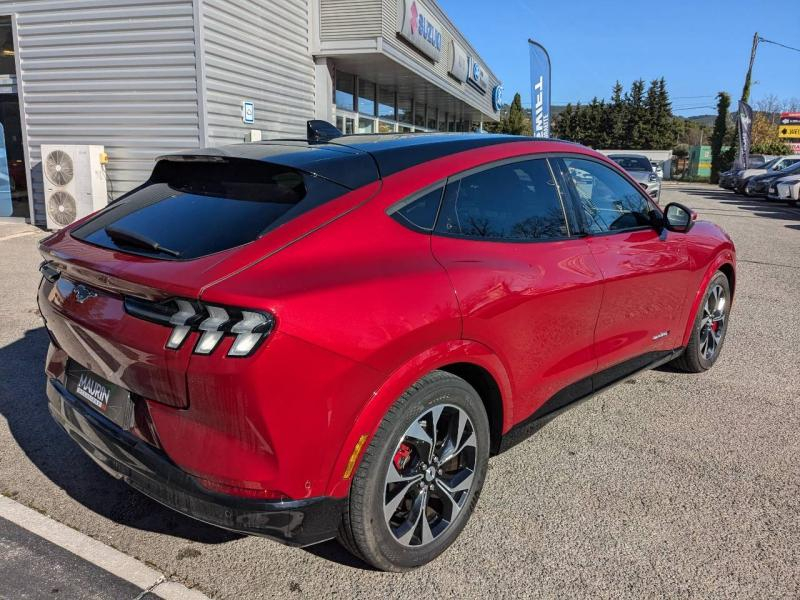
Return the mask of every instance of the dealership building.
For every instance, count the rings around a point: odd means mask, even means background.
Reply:
[[[170,151],[254,140],[305,136],[307,119],[329,120],[346,133],[436,131],[472,131],[497,118],[502,87],[493,72],[433,0],[0,0],[0,107],[10,182],[4,193],[13,195],[13,215],[46,224],[46,187],[41,146],[102,145],[109,160],[102,168],[110,196],[116,197],[144,181],[152,169],[154,158]]]

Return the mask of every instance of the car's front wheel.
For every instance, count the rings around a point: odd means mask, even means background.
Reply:
[[[731,305],[731,295],[729,282],[725,274],[717,271],[709,284],[696,317],[688,344],[683,354],[674,361],[674,366],[684,371],[696,373],[706,371],[712,367],[720,355],[726,337],[729,321]]]
[[[389,571],[409,570],[431,561],[447,549],[465,526],[476,504],[486,474],[490,439],[488,418],[479,395],[465,380],[445,372],[435,371],[414,384],[389,410],[365,453],[351,485],[348,510],[343,519],[340,540],[344,546],[378,569]]]

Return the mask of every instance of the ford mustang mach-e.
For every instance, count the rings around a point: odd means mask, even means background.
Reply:
[[[675,202],[660,209],[644,189],[612,161],[585,147],[557,141],[484,134],[436,134],[334,137],[330,127],[310,126],[308,139],[264,142],[171,155],[158,160],[149,180],[110,206],[43,240],[39,305],[51,340],[46,367],[50,413],[87,454],[109,472],[159,502],[208,523],[301,546],[337,537],[353,552],[381,570],[407,570],[431,561],[453,543],[472,513],[487,474],[487,459],[502,449],[511,430],[562,409],[642,369],[669,362],[686,372],[702,372],[717,362],[725,339],[736,284],[734,244],[721,229]]]

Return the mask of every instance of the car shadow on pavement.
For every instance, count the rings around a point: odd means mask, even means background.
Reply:
[[[727,207],[734,207],[751,212],[754,216],[786,220],[800,220],[800,211],[783,203],[769,201],[765,199],[756,199],[738,195],[731,191],[722,190],[716,191],[710,191],[698,188],[680,189],[684,194],[700,197],[704,199],[717,200]],[[702,208],[699,212],[702,219]]]
[[[13,438],[32,463],[57,486],[63,489],[72,498],[93,512],[126,526],[208,544],[218,544],[238,539],[244,536],[207,525],[166,508],[105,473],[89,458],[79,448],[53,420],[49,412],[45,388],[44,367],[49,340],[46,330],[42,327],[27,331],[23,337],[0,349],[0,413],[7,421]],[[2,493],[23,497],[23,490],[16,490],[13,481],[3,483]]]

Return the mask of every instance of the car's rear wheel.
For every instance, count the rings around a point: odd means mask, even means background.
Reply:
[[[473,510],[484,482],[488,461],[490,437],[488,419],[482,402],[476,391],[464,380],[449,373],[434,371],[415,384],[390,409],[365,453],[352,482],[349,502],[340,533],[340,541],[352,552],[379,569],[389,571],[406,571],[430,562],[450,546],[465,526]]]
[[[673,362],[674,366],[688,372],[698,373],[710,369],[719,357],[724,343],[728,328],[731,304],[730,284],[725,274],[718,271],[711,280],[705,294],[697,314],[690,339],[684,353]]]

